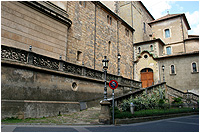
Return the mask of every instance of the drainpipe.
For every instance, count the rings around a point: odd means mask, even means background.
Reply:
[[[117,67],[119,70],[120,62],[118,62],[118,55],[120,51],[119,50],[119,20],[117,20],[117,57],[118,67]],[[119,73],[117,71],[118,74],[116,75],[119,75]]]
[[[181,25],[183,38],[184,48],[184,53],[186,53],[186,48],[184,39],[185,39],[184,35],[183,24],[182,19],[183,17],[181,15],[180,20],[181,18]]]
[[[135,54],[134,47],[134,31],[133,31],[132,35],[132,39],[133,53],[133,75],[132,79],[134,79],[134,52]],[[133,11],[132,0],[131,2],[131,15],[132,27],[133,29]]]
[[[95,68],[96,59],[95,61],[96,52],[96,13],[97,9],[96,8],[97,8],[95,3],[95,30],[94,33],[95,31],[94,38],[94,70]]]

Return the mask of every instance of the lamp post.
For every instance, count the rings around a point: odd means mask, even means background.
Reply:
[[[119,52],[118,54],[118,76],[120,76],[120,60],[121,56]]]
[[[105,81],[104,94],[104,100],[100,102],[101,106],[101,109],[99,118],[99,122],[105,124],[110,124],[111,120],[110,108],[110,104],[111,104],[107,99],[107,92],[106,79],[106,75],[108,67],[108,65],[109,59],[108,61],[106,56],[105,55],[103,60],[102,60],[104,72],[105,77]]]
[[[107,92],[106,79],[106,75],[108,67],[108,64],[109,60],[107,60],[107,56],[104,56],[104,59],[102,60],[104,72],[105,77],[105,81],[104,94],[104,101],[107,101]]]
[[[164,71],[165,67],[166,66],[162,65],[163,75],[163,82],[165,82]]]

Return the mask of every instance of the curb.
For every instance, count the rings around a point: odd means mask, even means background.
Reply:
[[[190,113],[183,113],[175,114],[165,115],[157,116],[143,117],[133,118],[119,119],[115,119],[115,125],[124,124],[140,123],[141,122],[151,121],[163,119],[177,117],[184,116],[195,115],[199,115],[199,112],[194,112]]]

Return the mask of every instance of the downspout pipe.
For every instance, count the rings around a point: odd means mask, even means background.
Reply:
[[[135,55],[134,51],[135,53],[134,48],[134,35],[135,29],[132,33],[132,39],[133,53],[133,75],[132,79],[134,79],[134,66],[135,68],[134,63],[134,53]],[[132,2],[134,1],[131,1],[131,15],[132,27],[133,29],[133,5],[132,7],[133,3]]]
[[[181,15],[180,20],[181,18],[181,23],[182,33],[184,46],[184,53],[186,53],[186,48],[184,38],[185,40],[184,34],[183,23],[182,19],[183,21],[183,17]]]
[[[96,14],[97,8],[96,10],[97,6],[95,3],[95,26],[94,33],[95,31],[94,36],[94,71],[95,69],[95,65],[96,61],[95,56],[96,58]]]

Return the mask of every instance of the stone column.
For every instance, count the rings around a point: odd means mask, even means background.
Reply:
[[[111,118],[110,107],[111,103],[107,101],[102,101],[100,102],[101,106],[101,109],[99,118],[99,122],[105,124],[111,124]]]

